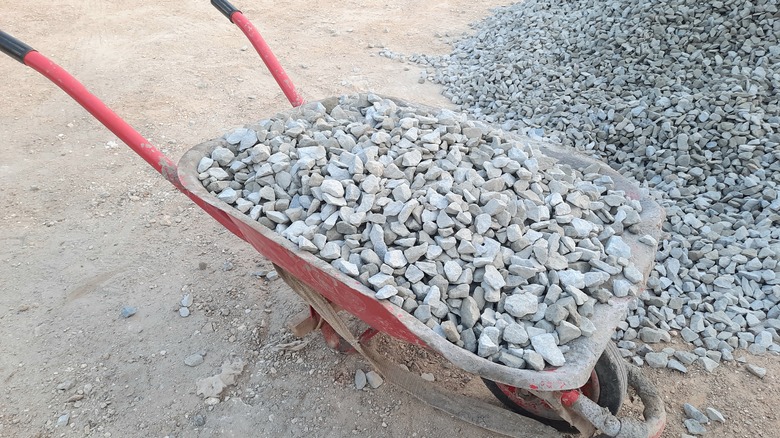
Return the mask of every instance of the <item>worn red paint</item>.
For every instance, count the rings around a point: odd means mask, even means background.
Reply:
[[[566,391],[562,393],[561,400],[562,404],[567,407],[571,407],[579,398],[580,392],[576,390],[572,390],[570,391]]]

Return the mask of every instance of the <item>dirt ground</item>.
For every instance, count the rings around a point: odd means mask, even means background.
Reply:
[[[30,69],[4,57],[0,59],[0,187],[0,367],[0,437],[88,436],[93,437],[153,437],[262,436],[487,437],[491,434],[441,414],[387,384],[375,390],[354,390],[355,369],[369,369],[361,358],[334,353],[316,333],[304,339],[309,343],[298,352],[279,350],[280,345],[294,341],[286,323],[306,309],[283,281],[260,278],[272,265],[198,209],[57,88]],[[0,28],[24,40],[69,70],[106,103],[175,160],[191,146],[288,107],[286,100],[239,31],[206,2],[121,0],[86,2],[71,0],[15,2],[3,0]],[[400,53],[447,53],[447,40],[506,1],[293,1],[236,1],[257,25],[307,99],[367,90],[436,106],[449,106],[436,85],[417,82],[422,69],[378,56],[381,45]],[[747,373],[742,364],[723,364],[711,374],[695,369],[685,375],[647,370],[666,398],[670,423],[664,436],[678,437],[683,430],[681,403],[720,409],[728,423],[708,427],[711,437],[773,437],[780,428],[780,419],[775,408],[780,370],[777,358],[736,354],[769,370],[763,381]],[[195,392],[195,380],[213,375],[230,357],[244,360],[247,366],[220,403],[209,407]],[[405,360],[415,372],[433,371],[438,379],[489,399],[480,381],[423,358]],[[189,292],[194,300],[189,318],[178,316],[179,302]],[[205,362],[193,368],[184,364],[184,357],[205,351]],[[119,317],[122,306],[137,306],[137,314],[127,319]],[[636,412],[640,405],[628,402],[626,412]]]

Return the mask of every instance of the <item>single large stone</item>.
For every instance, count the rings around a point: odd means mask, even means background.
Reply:
[[[504,341],[514,344],[521,345],[528,345],[529,337],[524,325],[515,323],[513,323],[504,328],[503,337]]]
[[[556,343],[553,335],[548,333],[532,336],[530,339],[533,349],[543,357],[546,362],[552,366],[557,367],[563,366],[565,363],[565,357]]]
[[[334,262],[334,266],[342,272],[348,275],[355,277],[359,276],[359,271],[357,265],[348,261],[339,259]]]
[[[644,327],[639,330],[639,336],[642,341],[646,343],[657,343],[662,341],[668,342],[669,338],[669,334],[659,329],[655,329],[648,327]]]
[[[398,294],[398,289],[394,286],[390,285],[386,285],[379,289],[376,294],[376,299],[387,299]]]
[[[532,369],[538,371],[544,370],[545,366],[545,361],[542,355],[537,352],[533,350],[525,350],[523,358],[527,365]]]
[[[385,253],[384,262],[388,265],[396,269],[403,268],[407,266],[407,261],[402,250],[390,250]]]
[[[581,336],[582,334],[581,330],[576,326],[572,324],[567,321],[562,321],[556,329],[558,336],[560,344],[565,344]]]
[[[432,316],[431,310],[431,306],[426,304],[421,304],[415,309],[414,314],[415,318],[416,318],[424,323],[428,321]]]
[[[470,328],[474,326],[479,320],[480,316],[480,310],[476,301],[472,296],[468,296],[462,299],[460,308],[461,324],[466,328]]]
[[[229,166],[231,162],[235,157],[235,155],[230,149],[222,147],[218,147],[214,149],[211,155],[212,160],[216,162],[221,166],[225,167]]]
[[[612,255],[616,257],[625,258],[627,259],[631,257],[631,249],[629,245],[625,243],[622,237],[618,236],[611,236],[605,246],[605,251],[608,255]]]
[[[538,306],[538,297],[530,293],[525,292],[521,293],[516,293],[511,295],[506,298],[504,305],[505,310],[511,315],[517,318],[521,318],[527,315],[536,313]]]
[[[478,342],[478,355],[482,357],[487,357],[496,353],[499,351],[499,338],[500,332],[498,328],[492,327],[485,327],[480,336]]]
[[[544,318],[548,321],[556,325],[568,317],[569,311],[565,308],[557,303],[552,303],[546,308]]]
[[[706,409],[706,413],[709,419],[715,421],[722,423],[725,423],[726,420],[722,413],[714,408],[710,407],[709,407],[707,408]]]
[[[384,230],[379,224],[372,226],[369,236],[374,251],[380,258],[384,260],[387,252],[387,245],[384,240]]]
[[[488,265],[484,267],[485,272],[484,273],[483,280],[491,289],[499,290],[505,286],[506,282],[504,278],[501,274],[493,265]]]
[[[482,213],[482,214],[477,215],[474,221],[475,225],[476,231],[479,235],[486,233],[490,228],[492,224],[492,220],[490,215]]]
[[[341,247],[335,242],[327,242],[320,253],[320,257],[321,257],[327,260],[333,260],[337,259],[341,257]]]
[[[209,157],[203,157],[199,162],[197,169],[197,172],[200,173],[206,172],[211,167],[214,162],[214,160]]]
[[[445,263],[443,268],[447,279],[451,282],[457,281],[463,271],[461,266],[457,262],[450,260]]]
[[[585,278],[583,273],[578,271],[569,269],[570,270],[559,271],[558,275],[561,286],[571,286],[576,288],[581,289],[585,287]]]
[[[322,182],[320,188],[323,194],[328,194],[334,197],[339,198],[344,197],[345,191],[343,185],[338,181],[330,179],[327,179]]]
[[[239,198],[239,193],[231,187],[227,187],[221,192],[217,196],[217,198],[226,203],[231,204],[235,202]]]
[[[383,273],[378,273],[373,276],[368,278],[368,283],[378,290],[379,289],[385,286],[394,284],[394,276]]]
[[[521,358],[507,352],[502,351],[499,357],[499,361],[505,365],[511,368],[524,368],[526,362]]]
[[[405,153],[402,157],[402,165],[406,167],[413,167],[418,165],[422,160],[422,155],[420,151],[416,149],[414,149]]]
[[[688,433],[695,435],[702,435],[706,434],[706,428],[700,423],[693,419],[684,419],[684,425]]]
[[[448,320],[441,323],[441,328],[445,335],[448,340],[453,343],[457,343],[460,339],[460,335],[454,322]]]
[[[666,368],[668,363],[668,355],[663,352],[652,352],[646,354],[644,358],[648,365],[653,368]]]

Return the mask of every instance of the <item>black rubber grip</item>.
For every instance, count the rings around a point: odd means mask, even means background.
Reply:
[[[24,63],[24,57],[30,52],[35,50],[26,44],[15,38],[9,34],[2,31],[0,31],[0,51],[22,63]]]
[[[231,3],[226,0],[211,0],[211,4],[230,20],[233,23],[232,16],[233,14],[240,11],[234,7]]]

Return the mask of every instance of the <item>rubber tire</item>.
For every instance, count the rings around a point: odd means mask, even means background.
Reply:
[[[627,392],[628,384],[627,370],[623,359],[614,343],[610,342],[595,365],[594,370],[599,382],[599,396],[597,402],[600,406],[608,408],[613,415],[617,414],[623,402]],[[562,419],[555,420],[534,415],[516,404],[499,388],[495,382],[482,378],[483,381],[492,394],[506,406],[513,411],[524,416],[531,418],[565,433],[578,433],[577,429]]]

